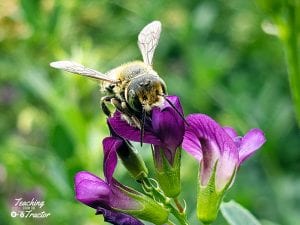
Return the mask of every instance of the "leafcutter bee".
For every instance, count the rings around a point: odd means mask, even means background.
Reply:
[[[123,118],[131,125],[141,129],[141,143],[143,135],[145,119],[150,115],[151,109],[156,106],[161,106],[166,99],[172,107],[180,114],[170,101],[165,98],[167,92],[165,83],[152,67],[152,59],[160,37],[161,29],[161,23],[158,21],[153,21],[144,27],[138,35],[138,45],[144,61],[135,61],[124,64],[113,69],[105,73],[102,73],[84,66],[75,62],[67,61],[59,61],[50,63],[50,66],[58,69],[96,79],[101,81],[101,88],[106,95],[101,98],[101,107],[103,111],[107,116],[111,116],[113,114],[109,109],[108,104],[112,104],[122,115]]]

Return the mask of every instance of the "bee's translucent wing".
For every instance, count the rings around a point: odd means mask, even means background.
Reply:
[[[50,66],[57,69],[61,69],[68,72],[85,76],[100,80],[109,82],[114,83],[118,82],[117,81],[112,79],[106,75],[90,68],[88,68],[78,63],[70,61],[55,61],[57,62],[52,62],[51,61]]]
[[[142,54],[144,62],[149,65],[152,65],[152,61],[154,53],[159,41],[161,30],[161,23],[158,21],[153,21],[144,27],[138,36],[138,45]]]

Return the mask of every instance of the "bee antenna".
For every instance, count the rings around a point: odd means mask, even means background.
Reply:
[[[185,123],[185,124],[189,126],[188,122],[186,120],[184,117],[184,116],[175,106],[171,101],[164,96],[163,95],[164,98],[170,105],[177,113],[183,120]]]
[[[142,114],[141,126],[140,139],[140,144],[142,148],[143,145],[144,130],[145,125],[146,113],[146,111],[143,107]]]

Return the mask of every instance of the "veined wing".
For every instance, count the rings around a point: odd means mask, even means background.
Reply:
[[[117,82],[116,80],[112,79],[106,75],[90,68],[88,68],[78,63],[70,61],[55,61],[57,62],[52,62],[51,61],[50,66],[54,68],[59,69],[72,73],[81,75],[99,80],[115,83]]]
[[[145,63],[151,66],[154,53],[159,41],[161,30],[161,23],[158,21],[153,21],[144,27],[138,36],[138,45],[142,55],[144,63]]]

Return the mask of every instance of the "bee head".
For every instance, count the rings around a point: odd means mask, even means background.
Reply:
[[[161,78],[156,75],[146,74],[148,75],[143,75],[131,80],[130,84],[129,84],[125,94],[127,102],[129,103],[130,107],[139,112],[145,111],[149,111],[155,106],[160,106],[164,100],[164,96],[166,93],[166,86],[164,82]]]

